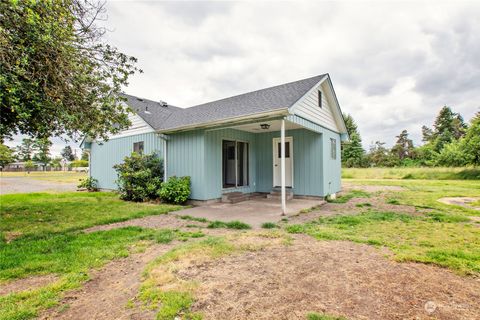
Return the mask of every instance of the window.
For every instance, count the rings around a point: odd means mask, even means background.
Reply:
[[[287,141],[285,143],[285,158],[290,158],[290,143],[291,142]],[[282,159],[281,158],[281,142],[279,142],[278,145],[278,158]]]
[[[133,152],[137,153],[138,154],[143,154],[144,148],[144,142],[142,141],[138,142],[135,142],[133,145]]]
[[[336,152],[337,154],[336,145],[336,139],[331,138],[330,140],[331,142],[331,158],[335,160],[336,158]]]
[[[249,183],[249,144],[245,142],[222,140],[222,165],[223,187],[226,188],[242,186],[247,186]]]
[[[322,108],[322,93],[319,89],[318,94],[318,104],[319,108]]]

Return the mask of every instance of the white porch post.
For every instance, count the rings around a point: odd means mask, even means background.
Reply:
[[[164,157],[163,161],[164,167],[164,181],[165,183],[168,179],[167,178],[167,139],[165,136],[163,141],[164,143],[163,148],[164,146]]]
[[[283,118],[281,121],[281,195],[282,211],[282,215],[286,215],[286,195],[285,178],[286,174],[285,169],[285,121]]]

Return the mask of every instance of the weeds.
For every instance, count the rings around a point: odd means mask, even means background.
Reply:
[[[261,227],[265,229],[273,229],[278,228],[278,225],[272,222],[266,222],[262,224]]]
[[[251,226],[247,224],[240,221],[235,221],[225,222],[216,220],[212,222],[206,227],[211,229],[220,228],[235,229],[239,230],[246,229],[251,229]]]
[[[348,202],[349,201],[354,198],[366,198],[370,197],[370,193],[360,190],[353,190],[349,192],[334,199],[327,197],[327,202],[343,204]]]

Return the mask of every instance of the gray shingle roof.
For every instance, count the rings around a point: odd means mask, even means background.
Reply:
[[[140,101],[135,97],[126,95],[128,104],[148,123],[156,130],[171,130],[188,126],[201,125],[216,121],[245,116],[253,114],[268,112],[291,107],[297,101],[327,74],[317,76],[276,86],[247,93],[211,102],[183,109],[171,106],[161,108],[160,103],[144,99]],[[148,105],[148,110],[151,114],[146,114],[143,108]]]
[[[172,113],[176,112],[183,109],[170,105],[164,106],[159,102],[133,96],[126,94],[121,94],[126,100],[127,105],[134,111],[152,127],[156,130],[160,129],[164,123]]]

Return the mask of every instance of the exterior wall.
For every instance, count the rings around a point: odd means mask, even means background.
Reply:
[[[153,133],[155,130],[138,115],[136,114],[129,114],[129,119],[131,123],[131,124],[128,129],[123,130],[117,134],[113,135],[109,135],[109,139],[113,139],[125,137],[135,135],[147,133]]]
[[[291,112],[303,118],[311,121],[328,129],[336,132],[340,131],[335,119],[329,97],[331,97],[327,84],[324,81],[325,85],[319,85],[311,89],[307,94],[291,107]],[[318,102],[318,93],[319,89],[322,93],[322,108],[319,107]]]
[[[208,199],[220,198],[223,193],[238,191],[247,193],[251,192],[255,192],[257,183],[256,174],[256,134],[233,129],[222,129],[220,130],[207,131],[205,134],[205,177],[206,177],[204,185],[205,192],[204,197]],[[223,189],[222,172],[222,140],[236,140],[250,143],[249,144],[249,186],[244,186],[236,188],[231,188]]]
[[[295,195],[324,196],[324,185],[322,182],[323,162],[322,151],[323,140],[321,134],[305,129],[286,130],[286,136],[293,136],[293,191]],[[271,192],[273,185],[273,138],[280,138],[280,132],[270,132],[257,135],[257,157],[256,161],[257,171],[257,192]]]
[[[116,189],[117,187],[115,182],[117,178],[116,172],[113,168],[114,165],[122,162],[125,157],[130,155],[133,151],[133,143],[137,142],[144,141],[144,152],[146,154],[155,152],[161,157],[163,157],[163,140],[159,138],[157,134],[153,133],[145,133],[143,134],[133,135],[112,139],[102,143],[96,142],[91,142],[91,151],[90,176],[98,180],[99,182],[99,187],[105,189]]]
[[[323,136],[323,161],[324,165],[323,170],[323,184],[324,196],[338,192],[341,190],[341,134],[326,130]],[[336,159],[331,159],[331,138],[336,139]]]
[[[201,130],[194,130],[196,131],[191,131],[173,134],[168,136],[167,149],[167,177],[176,176],[191,176],[191,186],[192,190],[191,199],[200,200],[212,199],[206,197],[207,189],[205,185],[206,181],[212,179],[207,175],[205,175],[205,132]]]

